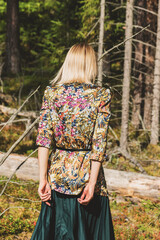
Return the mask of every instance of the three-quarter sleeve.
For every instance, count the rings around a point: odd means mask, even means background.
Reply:
[[[49,87],[47,87],[44,93],[44,95],[42,101],[42,106],[40,112],[40,119],[39,124],[37,137],[36,142],[37,145],[40,146],[48,148],[50,148],[51,144],[52,137],[53,133],[52,129],[51,116],[49,106]]]
[[[91,152],[90,159],[96,161],[103,162],[103,161],[105,157],[107,142],[107,135],[108,131],[109,121],[111,115],[110,111],[111,95],[110,89],[108,89],[102,88],[99,94],[100,94],[100,105],[99,103],[97,118],[95,124],[94,132],[92,138],[92,148]]]

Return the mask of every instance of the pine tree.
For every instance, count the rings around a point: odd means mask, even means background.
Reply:
[[[7,0],[7,35],[6,54],[6,72],[9,74],[18,74],[20,71],[20,52],[19,33],[19,0]]]

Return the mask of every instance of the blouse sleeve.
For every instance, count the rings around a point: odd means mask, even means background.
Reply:
[[[48,95],[49,88],[47,87],[44,93],[44,95],[42,101],[42,106],[40,112],[40,119],[39,124],[37,137],[36,142],[37,145],[40,146],[48,148],[50,148],[51,144],[51,141],[53,133],[51,121],[51,118],[49,106],[49,93]]]
[[[107,142],[107,135],[108,131],[109,121],[111,115],[110,111],[111,95],[110,89],[108,89],[102,88],[100,99],[100,103],[98,108],[98,112],[96,121],[93,135],[92,140],[92,147],[90,159],[96,161],[103,162],[103,161],[105,157]]]

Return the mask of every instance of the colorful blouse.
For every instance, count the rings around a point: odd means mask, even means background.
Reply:
[[[36,143],[39,146],[50,148],[52,147],[52,151],[49,157],[48,166],[48,180],[52,189],[65,194],[76,195],[81,192],[88,181],[90,176],[91,160],[103,162],[106,156],[107,135],[109,119],[111,115],[110,110],[111,95],[110,90],[103,87],[99,87],[93,84],[79,83],[66,83],[61,85],[57,85],[52,87],[48,86],[44,93],[40,114],[40,118],[37,138]],[[107,189],[102,164],[101,166],[95,189],[95,193],[100,195],[107,196]]]

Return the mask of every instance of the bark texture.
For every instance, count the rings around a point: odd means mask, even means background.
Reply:
[[[156,38],[154,33],[156,33],[156,27],[157,19],[156,21],[157,1],[153,1],[149,0],[148,1],[140,0],[141,1],[136,0],[136,8],[137,8],[135,16],[135,21],[136,29],[138,29],[147,26],[145,25],[150,25],[148,29],[136,36],[136,39],[134,39],[135,47],[134,71],[134,85],[133,98],[132,119],[132,123],[137,130],[140,125],[140,118],[142,118],[145,129],[150,129],[151,125],[151,112],[152,102],[153,86],[154,64],[155,52]]]
[[[139,115],[141,115],[142,93],[142,87],[144,79],[144,77],[145,77],[143,73],[144,71],[144,65],[141,64],[144,63],[145,59],[144,58],[144,46],[142,42],[136,42],[135,45],[135,55],[133,73],[135,78],[134,79],[133,101],[132,114],[132,125],[137,129],[139,128],[140,120]],[[135,25],[144,27],[144,22],[145,12],[141,10],[137,10],[137,14],[135,16]],[[138,40],[142,40],[144,35],[144,32],[143,32],[134,37]],[[141,0],[136,3],[139,7],[143,7],[145,3],[145,0]]]
[[[105,10],[105,0],[101,0],[100,17],[100,23],[99,38],[98,53],[98,59],[100,59],[98,63],[98,79],[97,84],[100,86],[102,86],[103,76],[103,61],[102,57],[100,60],[101,55],[102,56],[103,51],[103,47],[104,31],[104,26]]]
[[[7,34],[6,53],[6,68],[7,74],[18,74],[20,71],[20,49],[19,38],[19,0],[7,0]]]
[[[131,71],[131,67],[132,47],[132,39],[127,40],[125,43],[124,70],[123,82],[122,95],[122,115],[121,126],[121,130],[120,147],[125,150],[126,148],[127,150],[127,140],[128,130],[129,110],[129,99],[130,87]],[[133,10],[134,0],[127,0],[126,13],[126,22],[125,39],[129,38],[132,36],[133,20]]]
[[[151,126],[151,122],[152,102],[153,89],[154,69],[155,50],[156,49],[150,46],[145,46],[145,66],[146,64],[145,71],[146,75],[145,77],[143,93],[144,97],[144,101],[143,119],[145,127],[145,128],[150,130]],[[146,17],[145,17],[147,26],[149,23],[150,25],[150,30],[153,30],[151,31],[156,32],[157,28],[156,30],[157,21],[156,16],[148,12],[146,12]],[[156,45],[156,40],[155,35],[152,34],[146,31],[145,33],[145,37],[144,42],[148,43],[154,46]],[[149,0],[145,2],[146,8],[147,9],[152,11],[155,12],[157,11],[157,1],[155,1]]]
[[[153,98],[152,113],[152,117],[151,134],[151,144],[157,144],[159,139],[159,119],[160,95],[160,0],[159,1],[158,6],[158,10],[157,27],[157,33],[156,50],[155,60],[154,77],[153,94]]]

